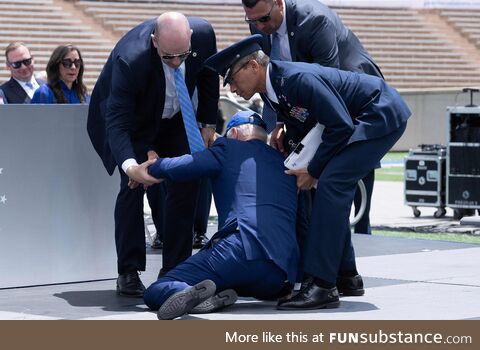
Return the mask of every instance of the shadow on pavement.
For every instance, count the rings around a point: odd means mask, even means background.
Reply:
[[[135,298],[121,297],[117,295],[115,290],[92,290],[90,291],[71,291],[53,294],[55,297],[63,299],[72,306],[79,307],[101,307],[103,311],[126,312],[135,312],[150,311],[145,305],[142,298]]]

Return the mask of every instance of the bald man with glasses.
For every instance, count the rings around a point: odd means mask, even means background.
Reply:
[[[119,168],[121,184],[115,207],[115,232],[118,274],[117,293],[125,296],[142,297],[145,288],[138,275],[138,271],[144,271],[146,263],[145,236],[143,214],[144,187],[128,188],[137,182],[149,185],[147,192],[153,216],[158,212],[152,207],[159,203],[158,179],[138,173],[138,164],[160,157],[174,157],[193,152],[187,133],[193,128],[199,138],[195,144],[204,147],[213,143],[219,96],[219,78],[215,73],[203,67],[203,62],[216,51],[216,39],[212,26],[204,19],[186,16],[176,12],[166,12],[158,17],[145,21],[128,32],[117,44],[110,55],[92,92],[87,126],[89,135],[109,174],[113,174],[115,167]],[[196,181],[177,183],[167,181],[163,246],[163,273],[171,269],[191,255],[194,213],[198,185]],[[191,106],[187,114],[183,107],[189,100]]]
[[[2,100],[4,104],[21,104],[30,103],[34,93],[39,86],[46,81],[34,78],[34,68],[35,60],[29,49],[22,42],[12,42],[5,48],[6,66],[11,74],[11,78],[0,87],[0,95],[3,95]]]

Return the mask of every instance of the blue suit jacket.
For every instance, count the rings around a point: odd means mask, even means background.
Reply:
[[[219,231],[215,236],[225,235],[239,229],[245,249],[246,258],[250,260],[266,258],[274,261],[287,275],[289,281],[295,282],[299,253],[295,235],[295,226],[297,191],[294,177],[284,174],[283,156],[260,140],[242,141],[223,138],[219,138],[210,148],[200,152],[175,158],[166,158],[160,159],[150,167],[149,173],[158,178],[166,178],[178,181],[186,181],[208,176],[212,181],[213,191],[219,219]],[[264,249],[260,256],[249,244],[253,239]]]
[[[165,79],[161,61],[156,49],[152,44],[150,35],[154,32],[156,19],[151,19],[137,26],[123,36],[111,53],[99,77],[92,93],[90,102],[87,129],[94,147],[101,158],[108,172],[112,174],[116,165],[121,165],[127,158],[135,158],[135,152],[146,152],[150,148],[155,136],[156,128],[161,120],[165,101]],[[197,87],[198,97],[197,121],[215,125],[218,106],[219,88],[219,78],[217,74],[203,67],[204,60],[216,52],[216,39],[212,26],[205,20],[191,16],[188,20],[193,31],[191,42],[192,53],[185,62],[186,69],[185,80],[191,97]]]
[[[272,61],[270,67],[270,79],[279,102],[277,109],[282,121],[299,129],[304,128],[307,132],[317,121],[326,127],[322,136],[323,141],[309,165],[308,172],[317,179],[328,161],[345,146],[354,142],[382,137],[396,130],[405,124],[411,114],[409,109],[397,91],[380,78],[364,74],[359,74],[313,64]]]

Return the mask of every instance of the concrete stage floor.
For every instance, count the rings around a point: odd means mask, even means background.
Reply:
[[[242,297],[234,306],[217,313],[184,317],[184,319],[237,320],[263,320],[267,319],[290,320],[381,320],[385,319],[406,320],[480,319],[480,245],[415,239],[354,235],[353,239],[358,258],[357,263],[366,285],[366,294],[362,297],[343,297],[339,309],[296,312],[277,311],[274,302],[264,302]],[[0,290],[0,319],[7,320],[34,319],[89,319],[156,320],[156,314],[148,310],[141,299],[118,297],[115,291],[115,279],[99,281]],[[445,231],[477,234],[480,228],[461,225],[452,219],[450,208],[445,219],[433,219],[434,208],[426,209],[420,218],[414,218],[410,208],[403,205],[403,189],[401,183],[376,182],[372,210],[372,222],[374,227],[422,231]],[[154,281],[161,266],[161,252],[147,248],[147,270],[140,275],[146,286]],[[211,226],[209,234],[214,232]]]

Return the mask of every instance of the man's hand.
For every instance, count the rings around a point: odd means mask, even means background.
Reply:
[[[317,179],[316,179],[309,174],[307,168],[300,168],[302,169],[290,170],[286,170],[285,173],[289,175],[293,175],[297,177],[297,187],[301,190],[309,190],[317,183]]]
[[[153,164],[157,160],[151,159],[137,166],[135,165],[128,167],[126,174],[130,179],[128,185],[130,189],[135,189],[140,183],[147,187],[161,182],[164,180],[162,179],[157,179],[148,174],[148,167]]]
[[[285,136],[284,124],[278,124],[275,128],[271,133],[270,142],[270,146],[273,148],[279,150],[283,155],[285,152],[284,146],[283,144]]]
[[[151,150],[147,152],[147,159],[150,160],[156,160],[159,158],[158,155],[155,151]],[[128,183],[128,187],[131,189],[134,189],[140,185],[141,184],[137,182],[130,178]],[[146,187],[148,187],[147,185]]]
[[[157,153],[155,151],[151,150],[147,152],[147,159],[150,160],[157,160],[159,157]]]
[[[216,136],[215,129],[207,127],[205,127],[200,129],[201,131],[202,138],[204,142],[206,148],[210,147],[214,142],[216,140]]]

